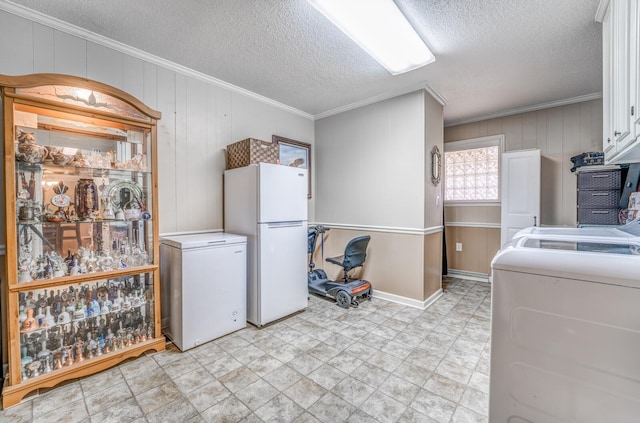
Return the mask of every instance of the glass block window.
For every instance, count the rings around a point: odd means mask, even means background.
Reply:
[[[444,182],[444,201],[499,201],[500,165],[499,161],[501,150],[499,142],[494,142],[489,145],[485,142],[480,142],[478,147],[472,148],[457,148],[453,146],[453,151],[449,151],[448,145],[445,143],[444,164],[445,175]],[[473,143],[466,142],[455,143],[458,147],[472,147]]]

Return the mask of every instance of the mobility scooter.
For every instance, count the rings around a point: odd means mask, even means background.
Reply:
[[[349,278],[347,273],[354,268],[362,266],[366,258],[366,250],[370,239],[370,235],[360,236],[352,239],[347,245],[343,256],[327,258],[326,261],[343,267],[343,278],[339,281],[329,280],[323,269],[315,269],[313,258],[318,237],[321,237],[322,251],[324,246],[323,234],[330,229],[323,226],[310,226],[308,230],[308,252],[310,256],[309,262],[308,283],[309,291],[320,295],[334,298],[340,307],[348,308],[352,305],[356,307],[360,304],[358,299],[371,299],[372,293],[372,284],[366,280]]]

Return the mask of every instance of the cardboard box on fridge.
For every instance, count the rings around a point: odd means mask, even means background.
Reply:
[[[629,199],[628,207],[629,211],[635,210],[636,211],[640,210],[640,192],[634,192],[630,194]]]

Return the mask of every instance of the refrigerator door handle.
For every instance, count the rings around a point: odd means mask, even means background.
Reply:
[[[271,229],[271,228],[275,229],[279,228],[300,227],[304,224],[303,223],[299,221],[297,222],[281,222],[269,223],[268,222],[267,227]]]

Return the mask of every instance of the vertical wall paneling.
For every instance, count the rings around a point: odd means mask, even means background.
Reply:
[[[537,148],[537,121],[536,112],[530,112],[522,115],[522,136],[523,140],[522,144],[524,149],[530,149]]]
[[[207,136],[207,88],[205,82],[192,78],[186,78],[186,129],[186,157],[185,164],[186,180],[187,206],[184,212],[186,219],[183,226],[188,230],[203,230],[212,227],[212,210],[207,208],[208,199],[212,196],[210,188],[213,182],[213,172],[221,170],[214,168],[208,149]]]
[[[583,152],[601,150],[602,126],[602,100],[598,99],[585,102],[556,107],[510,116],[445,128],[445,138],[446,142],[466,139],[464,135],[475,133],[483,134],[482,130],[469,129],[472,124],[479,128],[486,127],[488,135],[505,134],[506,149],[510,151],[538,147],[541,151],[541,209],[540,224],[545,225],[576,226],[576,175],[570,172],[571,165],[570,158]],[[499,207],[486,207],[491,212],[486,216],[474,207],[446,207],[446,222],[455,222],[459,224],[470,223],[469,227],[459,226],[447,231],[447,243],[456,242],[452,237],[456,234],[462,239],[475,227],[484,223],[491,225],[496,223],[494,210],[500,211]],[[469,270],[478,264],[458,260],[451,263],[463,267],[457,270]],[[495,243],[493,250],[499,248],[499,238],[489,237],[489,243]],[[451,255],[456,255],[454,250]]]
[[[163,114],[158,124],[158,204],[161,215],[159,221],[161,233],[222,229],[222,176],[225,167],[224,148],[230,143],[248,136],[270,140],[273,133],[314,144],[314,120],[221,86],[212,80],[208,81],[185,72],[176,72],[162,65],[149,62],[127,52],[112,49],[25,18],[0,10],[0,58],[0,73],[11,75],[53,72],[97,80],[122,89]],[[313,209],[308,214],[313,219]]]
[[[0,55],[3,63],[2,67],[5,74],[14,75],[28,74],[33,72],[33,39],[32,22],[0,10],[0,26],[3,34],[0,38]]]
[[[592,102],[591,129],[592,132],[591,137],[592,147],[591,151],[601,151],[603,144],[603,102],[601,98],[600,100]]]
[[[87,66],[87,78],[108,84],[123,90],[123,54],[112,49],[90,42],[86,42]]]
[[[217,108],[216,87],[209,85],[206,88],[206,133],[204,141],[206,145],[207,157],[205,163],[209,170],[207,193],[205,197],[206,220],[209,228],[223,228],[223,202],[217,199],[223,199],[223,170],[226,164],[223,147],[219,145],[219,141],[217,137],[217,123],[218,115]]]
[[[497,135],[502,134],[504,133],[503,128],[502,119],[497,118],[495,119],[491,119],[487,121],[487,135]]]
[[[175,101],[175,147],[174,151],[175,157],[175,185],[176,183],[175,199],[177,204],[176,213],[177,225],[186,229],[190,225],[187,219],[189,218],[188,210],[190,206],[188,202],[188,185],[189,183],[187,170],[190,165],[188,162],[189,157],[188,153],[189,146],[187,142],[187,79],[190,77],[180,74],[176,74]]]
[[[540,110],[535,112],[536,114],[536,118],[537,128],[536,132],[537,148],[539,148],[541,152],[541,156],[547,153],[547,110]]]
[[[424,100],[424,111],[423,111],[425,123],[424,132],[425,145],[424,150],[423,168],[424,180],[424,197],[425,201],[424,208],[424,227],[429,228],[443,225],[443,190],[444,182],[442,178],[440,183],[436,186],[431,181],[431,152],[434,146],[437,146],[441,153],[443,152],[443,110],[441,105],[429,95],[425,93]],[[441,251],[441,248],[436,251]]]
[[[232,116],[231,112],[232,102],[232,96],[230,91],[217,87],[213,87],[214,91],[215,105],[215,118],[214,122],[215,128],[215,134],[216,150],[219,158],[221,169],[226,169],[226,146],[233,142],[232,137]],[[222,173],[220,183],[217,188],[220,193],[220,204],[219,208],[222,214],[219,227],[224,227],[223,200],[224,195],[222,177]]]
[[[522,115],[518,114],[519,115],[514,115],[505,117],[503,121],[503,132],[505,136],[506,151],[514,151],[523,149]]]
[[[576,175],[570,172],[571,163],[570,158],[581,152],[580,131],[580,120],[581,116],[580,111],[580,103],[564,106],[563,115],[563,138],[562,145],[563,151],[561,167],[562,175],[562,202],[560,206],[561,214],[560,218],[562,222],[575,222],[576,220]]]
[[[547,154],[561,154],[563,149],[562,146],[563,138],[562,140],[563,132],[563,110],[561,107],[558,107],[547,110]]]
[[[232,132],[233,142],[248,138],[255,138],[270,142],[273,134],[273,129],[278,126],[277,121],[277,115],[275,110],[266,104],[251,98],[236,93],[232,93]]]
[[[86,78],[87,76],[87,41],[69,34],[56,30],[54,34],[54,73],[73,75]]]
[[[122,89],[144,102],[144,80],[145,76],[144,71],[144,64],[142,60],[125,54],[122,58]],[[154,106],[148,105],[152,107]]]
[[[316,121],[316,167],[315,178],[324,182],[316,189],[316,219],[326,222],[412,228],[423,228],[424,220],[423,204],[424,192],[424,101],[422,92],[415,92]],[[353,204],[351,207],[337,207],[336,204]]]
[[[158,85],[158,69],[157,65],[144,61],[143,64],[143,88],[142,101],[150,107],[163,112],[162,120],[165,118],[164,111],[160,110],[158,106],[158,91],[163,88]]]
[[[174,232],[178,231],[176,189],[177,185],[176,176],[176,144],[175,140],[176,122],[176,76],[174,72],[158,66],[157,71],[157,101],[158,109],[162,111],[162,118],[158,123],[158,157],[159,211],[161,215],[159,220],[160,228],[160,233]]]
[[[51,28],[37,23],[33,23],[33,59],[34,63],[33,68],[33,73],[49,73],[54,72],[54,30]]]
[[[593,104],[592,102],[584,102],[579,105],[579,142],[578,149],[585,152],[590,151],[599,151],[597,150],[592,150],[592,125],[591,121]]]

